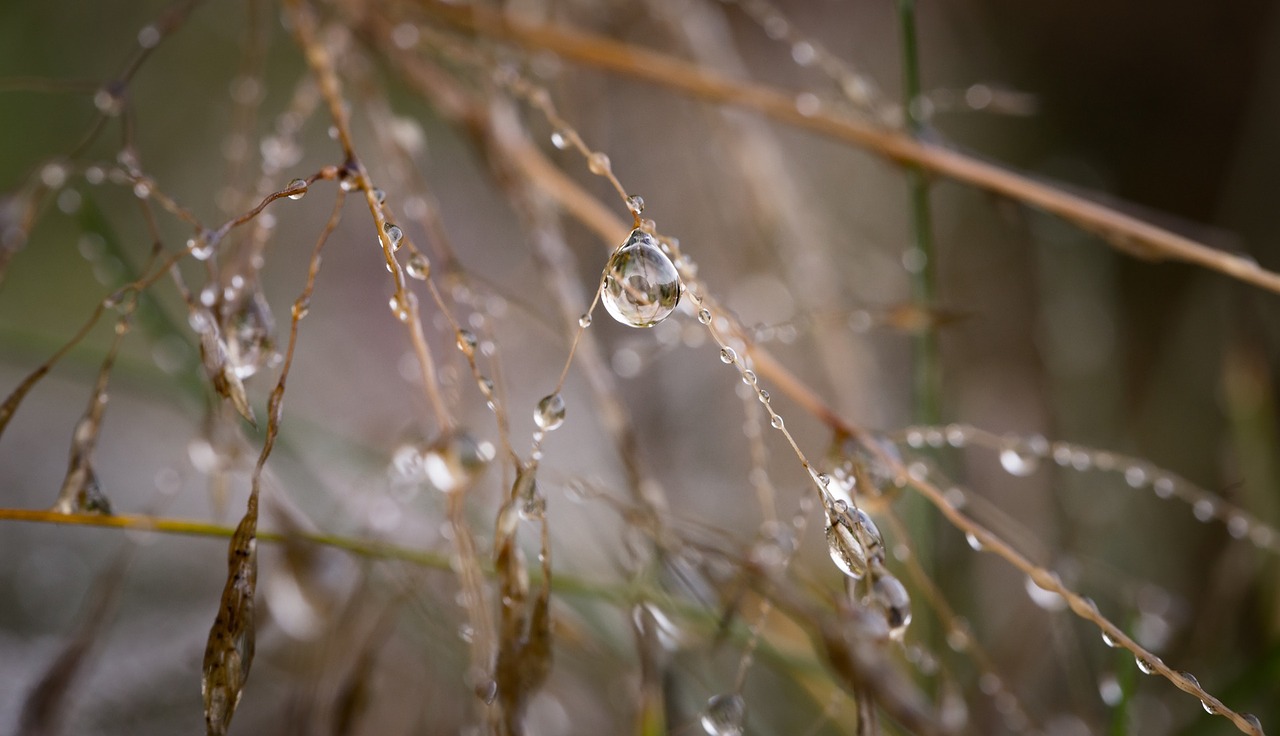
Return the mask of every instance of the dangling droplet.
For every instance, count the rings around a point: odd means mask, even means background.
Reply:
[[[1109,648],[1113,648],[1117,646],[1117,642],[1108,632],[1104,630],[1101,634],[1102,640],[1105,646]]]
[[[592,152],[588,158],[588,168],[591,173],[602,176],[611,172],[611,161],[607,154],[600,152]]]
[[[534,413],[534,420],[538,427],[545,431],[553,431],[562,425],[565,417],[566,409],[565,403],[560,393],[556,392],[547,396],[540,400]]]
[[[831,558],[840,571],[853,579],[860,579],[866,574],[868,558],[883,557],[883,539],[876,525],[860,508],[851,510],[843,501],[838,501],[827,513],[828,519],[826,534]]]
[[[711,697],[702,713],[700,721],[702,727],[708,736],[739,736],[743,733],[746,714],[745,702],[741,695],[734,693],[723,693]]]
[[[1154,673],[1156,669],[1155,665],[1147,660],[1140,656],[1135,656],[1135,662],[1137,667],[1142,673],[1150,675]]]
[[[626,242],[613,254],[607,265],[601,299],[607,311],[620,323],[635,327],[650,327],[666,319],[678,305],[681,292],[681,285],[678,273],[670,260],[660,249],[652,236],[638,229],[632,231]]]
[[[633,195],[627,198],[626,203],[627,207],[633,214],[637,216],[643,212],[645,205],[643,198],[637,195]]]
[[[308,182],[304,179],[299,178],[291,181],[286,190],[292,190],[288,197],[290,200],[299,200],[303,198],[307,192],[309,187]]]
[[[579,317],[578,322],[579,326],[584,329],[588,327],[592,324],[592,318],[589,313],[585,313]]]
[[[393,294],[389,300],[389,307],[396,319],[401,322],[408,322],[411,317],[411,309],[407,300],[401,298],[400,294]]]
[[[403,236],[401,228],[389,222],[385,222],[383,230],[394,251],[399,249]]]
[[[871,594],[873,602],[883,613],[889,626],[889,637],[901,642],[912,619],[912,615],[909,595],[905,587],[898,578],[886,572],[877,576],[872,586]]]
[[[212,242],[203,234],[186,240],[186,247],[193,257],[201,261],[206,261],[212,256],[215,248],[216,242]]]
[[[570,145],[569,134],[559,130],[555,130],[551,135],[551,141],[554,147],[560,150],[566,150]]]
[[[426,280],[430,273],[430,262],[428,258],[425,254],[418,252],[411,256],[406,263],[405,268],[406,273],[412,278],[419,280]]]
[[[1039,458],[1024,448],[1017,446],[1005,447],[1000,453],[999,460],[1004,470],[1012,475],[1022,477],[1029,476],[1037,470],[1039,463]]]
[[[421,453],[422,466],[429,482],[442,492],[451,493],[471,483],[479,474],[494,454],[489,443],[479,443],[465,431],[455,430],[438,439]]]

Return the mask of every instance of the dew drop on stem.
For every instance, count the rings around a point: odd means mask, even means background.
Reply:
[[[309,187],[308,182],[304,179],[299,178],[291,181],[286,189],[291,193],[287,196],[292,200],[301,200],[306,194]]]
[[[412,278],[419,280],[426,280],[430,274],[430,262],[427,256],[420,252],[412,255],[405,264],[405,272]]]
[[[626,242],[612,255],[606,268],[601,300],[609,314],[622,324],[634,327],[651,327],[666,319],[678,305],[681,289],[679,276],[672,262],[660,249],[652,236],[638,229],[632,231]]]
[[[563,398],[560,393],[556,392],[541,399],[537,405],[534,415],[535,422],[539,428],[545,431],[553,431],[562,425],[565,418],[566,408]]]
[[[741,695],[736,693],[723,693],[710,697],[701,715],[700,722],[703,729],[708,736],[739,736],[743,733],[746,715],[746,707],[745,702]]]
[[[1020,477],[1028,476],[1035,472],[1039,465],[1039,458],[1025,448],[1018,446],[1011,446],[1003,449],[1000,453],[999,458],[1001,465],[1005,471],[1012,475]]]

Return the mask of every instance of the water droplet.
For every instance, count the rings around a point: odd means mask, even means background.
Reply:
[[[602,176],[611,172],[611,162],[607,154],[600,152],[592,152],[588,158],[588,168],[591,173]]]
[[[711,697],[707,702],[700,719],[701,726],[709,736],[739,736],[743,733],[746,714],[746,706],[743,697],[736,693],[722,693]]]
[[[430,274],[430,262],[428,258],[425,254],[419,252],[412,255],[405,264],[405,272],[412,278],[419,280],[426,280]]]
[[[468,329],[459,329],[456,335],[456,343],[459,350],[465,355],[469,357],[473,356],[478,342],[476,335]]]
[[[909,595],[905,587],[898,578],[886,572],[877,576],[872,586],[871,594],[873,603],[882,611],[889,626],[889,636],[896,641],[901,641],[912,619],[912,615]]]
[[[206,261],[212,256],[216,243],[209,240],[203,235],[187,239],[186,247],[193,257],[201,261]]]
[[[1161,476],[1156,478],[1153,484],[1153,489],[1157,498],[1166,499],[1170,498],[1173,494],[1175,486],[1173,479],[1167,476]]]
[[[1037,470],[1040,459],[1025,449],[1020,447],[1006,447],[1000,452],[999,459],[1004,470],[1012,475],[1022,477],[1029,476]]]
[[[113,84],[96,91],[93,98],[93,103],[96,109],[105,116],[112,117],[118,116],[122,112],[124,105],[124,99],[119,89],[118,90]]]
[[[1057,592],[1040,587],[1031,577],[1027,576],[1024,583],[1025,590],[1034,604],[1047,611],[1055,612],[1064,610],[1067,606],[1067,601]]]
[[[401,322],[406,323],[411,319],[411,308],[409,303],[410,299],[402,299],[400,294],[393,294],[389,300],[389,307],[396,319]]]
[[[549,395],[540,400],[534,414],[535,422],[539,428],[545,431],[553,431],[562,425],[566,412],[566,406],[561,394],[557,392]]]
[[[679,276],[669,258],[661,252],[652,236],[639,230],[633,230],[626,242],[613,254],[607,265],[601,299],[607,311],[620,323],[635,327],[650,327],[666,319],[674,310],[679,302],[681,287]]]
[[[698,311],[697,318],[700,323],[706,325],[711,324],[712,316],[709,310],[703,308]]]
[[[584,329],[588,327],[592,324],[592,318],[589,313],[585,313],[579,317],[578,322],[580,328]]]
[[[1156,667],[1154,663],[1140,656],[1135,656],[1135,662],[1137,667],[1142,673],[1150,675],[1156,671]]]
[[[978,537],[978,536],[971,532],[966,532],[965,536],[967,544],[975,551],[983,551],[984,547],[983,543]]]
[[[479,443],[465,431],[455,430],[436,440],[421,453],[422,467],[429,482],[442,492],[451,493],[471,483],[483,469],[493,454],[487,443]]]
[[[643,198],[637,195],[633,195],[627,198],[626,203],[627,208],[635,215],[637,216],[643,212],[645,205]]]
[[[843,500],[837,500],[827,512],[828,520],[826,535],[831,559],[840,571],[853,579],[861,579],[866,573],[868,560],[883,557],[883,539],[876,525],[860,508],[851,510]]]
[[[1105,630],[1101,632],[1102,641],[1106,647],[1110,648],[1115,648],[1117,645],[1117,641]]]
[[[1125,469],[1124,476],[1126,483],[1133,488],[1139,488],[1146,484],[1148,478],[1148,474],[1144,468],[1135,465]]]
[[[773,414],[771,418],[770,423],[772,427],[779,430],[783,429],[785,425],[784,420],[782,416],[777,414]]]
[[[720,352],[720,358],[723,363],[728,364],[734,363],[737,359],[737,354],[732,348],[724,347]]]
[[[568,134],[558,130],[552,132],[551,137],[552,146],[560,150],[566,150],[570,145],[570,140]]]
[[[398,250],[403,238],[403,231],[397,226],[389,222],[385,222],[383,229],[385,234],[392,247],[393,250]]]
[[[257,373],[268,361],[274,353],[274,322],[269,306],[260,290],[255,289],[242,298],[227,320],[226,329],[227,357],[237,377],[241,379],[246,379]]]
[[[1212,500],[1205,498],[1200,498],[1193,505],[1193,514],[1196,519],[1202,523],[1210,521],[1214,518],[1216,511],[1216,505]]]
[[[384,204],[387,196],[385,191],[380,188],[374,188],[371,193],[376,203],[380,205]]]
[[[309,187],[308,182],[304,179],[299,178],[291,181],[286,189],[292,191],[287,197],[292,200],[301,200],[306,194]]]
[[[1255,730],[1256,736],[1264,736],[1263,728],[1260,720],[1256,715],[1247,713],[1242,715],[1242,718],[1250,724]]]
[[[767,390],[763,389],[759,389],[757,393],[757,397],[762,404],[769,404],[771,400],[771,396]]]

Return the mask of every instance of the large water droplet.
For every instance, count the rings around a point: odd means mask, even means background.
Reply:
[[[828,523],[826,534],[831,559],[844,574],[855,579],[860,579],[866,574],[868,558],[878,558],[883,556],[883,542],[880,532],[872,520],[860,509],[851,510],[842,502],[837,502],[828,512]]]
[[[286,190],[292,192],[287,196],[292,200],[299,200],[303,198],[307,192],[309,187],[308,182],[304,179],[299,178],[291,181]]]
[[[561,426],[564,420],[566,411],[565,403],[560,393],[556,392],[545,397],[539,402],[534,413],[534,420],[538,427],[545,431],[552,431]]]
[[[671,314],[679,302],[681,287],[679,276],[672,262],[660,249],[652,236],[637,229],[632,232],[625,243],[613,254],[607,265],[601,299],[607,311],[619,322],[634,327],[650,327],[662,321]]]
[[[700,719],[701,725],[708,736],[739,736],[743,733],[746,714],[745,700],[738,693],[722,693],[714,696],[709,699]]]

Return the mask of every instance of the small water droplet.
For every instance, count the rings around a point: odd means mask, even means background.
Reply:
[[[539,428],[545,431],[553,431],[562,425],[566,414],[566,408],[565,403],[560,393],[556,392],[549,395],[540,400],[534,414],[535,422]]]
[[[1216,505],[1212,500],[1205,498],[1200,498],[1193,505],[1193,514],[1196,519],[1202,523],[1211,521],[1214,517],[1216,512]]]
[[[376,203],[380,205],[384,204],[387,196],[385,191],[380,188],[374,188],[371,193]]]
[[[1156,665],[1141,656],[1135,656],[1135,662],[1137,667],[1142,673],[1150,675],[1156,671]]]
[[[592,324],[592,318],[589,313],[585,313],[579,317],[578,322],[580,328],[584,329],[588,327]]]
[[[771,418],[770,423],[773,428],[781,430],[784,426],[784,420],[782,416],[777,414],[773,414]]]
[[[1256,736],[1264,736],[1263,727],[1259,718],[1253,714],[1248,713],[1242,714],[1242,718],[1250,724],[1255,730]]]
[[[905,587],[898,578],[886,572],[877,576],[872,586],[871,596],[873,602],[883,613],[889,626],[889,637],[901,642],[912,619],[912,615],[909,595]]]
[[[412,278],[419,280],[426,280],[430,274],[430,262],[428,258],[425,254],[419,252],[412,255],[406,263],[405,268],[406,273]]]
[[[725,347],[720,350],[720,358],[723,363],[728,364],[734,363],[737,359],[737,353],[731,348]]]
[[[643,212],[645,205],[643,198],[637,195],[633,195],[627,198],[626,203],[627,208],[635,215],[639,215]]]
[[[292,192],[287,197],[292,200],[301,200],[306,194],[309,187],[308,182],[304,179],[298,178],[291,181],[286,189]]]
[[[403,238],[403,231],[397,226],[389,222],[385,222],[383,228],[387,238],[391,245],[393,250],[398,250]]]
[[[758,389],[757,396],[760,402],[764,404],[769,404],[771,400],[771,396],[767,390],[763,389]]]
[[[592,152],[588,158],[588,168],[591,173],[602,176],[611,173],[611,162],[609,156],[602,152]]]
[[[981,540],[972,532],[966,532],[965,536],[967,544],[975,551],[983,551],[984,546]]]
[[[1000,452],[999,459],[1004,470],[1012,475],[1022,477],[1029,476],[1037,470],[1039,463],[1039,458],[1025,449],[1020,447],[1006,447]]]
[[[711,323],[712,316],[709,310],[703,308],[698,311],[697,318],[700,323],[706,325]]]
[[[620,323],[635,327],[650,327],[666,319],[678,305],[681,289],[679,276],[669,258],[661,252],[652,236],[637,229],[632,231],[626,242],[612,255],[606,268],[601,299],[607,311]]]
[[[1024,587],[1032,602],[1044,610],[1053,612],[1062,611],[1067,607],[1067,601],[1057,592],[1040,587],[1031,577],[1027,576],[1024,583]]]
[[[1148,478],[1148,474],[1144,468],[1134,465],[1125,469],[1124,476],[1126,483],[1133,488],[1139,488],[1146,484]]]
[[[552,132],[551,137],[551,141],[554,147],[560,150],[565,150],[571,145],[568,133],[557,130]]]
[[[459,329],[456,335],[456,343],[459,350],[465,355],[469,357],[473,356],[478,343],[478,339],[474,333],[466,329]]]
[[[1109,648],[1115,648],[1117,645],[1117,641],[1105,630],[1101,632],[1101,637],[1104,644],[1106,646]]]
[[[389,307],[396,319],[403,323],[407,323],[411,317],[411,308],[409,304],[409,300],[402,299],[400,294],[393,294],[389,300]]]
[[[709,698],[701,716],[700,721],[702,727],[708,736],[739,736],[743,733],[746,714],[746,706],[743,697],[736,693],[722,693]]]
[[[193,257],[201,261],[206,261],[212,256],[216,243],[210,242],[203,235],[187,239],[186,247]]]
[[[421,453],[422,468],[429,482],[442,492],[451,493],[471,483],[494,455],[489,443],[479,443],[465,431],[454,430],[435,441]]]

